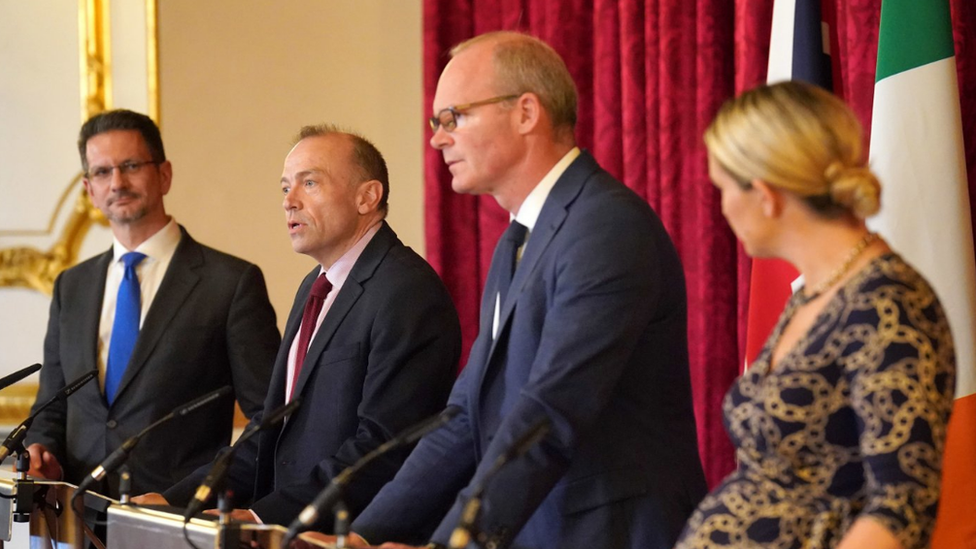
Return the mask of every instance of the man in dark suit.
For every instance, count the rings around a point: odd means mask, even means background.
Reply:
[[[129,437],[182,404],[228,384],[232,386],[243,411],[249,417],[260,411],[276,347],[280,340],[261,271],[252,264],[199,244],[165,212],[163,198],[171,186],[172,170],[155,123],[144,115],[120,109],[96,115],[82,126],[78,146],[85,174],[83,184],[96,207],[108,218],[114,238],[113,248],[62,273],[55,283],[36,407],[50,398],[68,382],[98,367],[99,381],[90,383],[66,400],[53,405],[37,417],[28,436],[32,475],[77,483]],[[231,438],[234,408],[233,399],[226,398],[208,408],[209,413],[170,420],[145,436],[128,460],[135,490],[159,490],[207,462]],[[118,497],[116,476],[110,476],[108,485],[97,488],[108,495]],[[128,277],[125,264],[132,256],[138,259]]]
[[[300,396],[301,406],[281,427],[266,432],[237,449],[227,482],[238,503],[248,506],[233,513],[239,519],[287,524],[340,472],[405,428],[443,409],[455,377],[460,350],[460,329],[456,311],[439,277],[421,257],[402,244],[385,220],[389,185],[385,162],[377,149],[365,139],[327,126],[304,127],[286,160],[281,181],[288,230],[294,251],[311,256],[319,263],[302,281],[290,314],[265,403],[265,414]],[[345,501],[354,516],[398,470],[408,451],[389,454],[362,471],[345,493]],[[207,472],[206,466],[164,493],[137,498],[137,502],[186,505]],[[321,299],[320,310],[309,312],[315,295]],[[320,527],[331,529],[332,517],[327,514]],[[261,421],[261,414],[252,420],[252,426]]]
[[[496,248],[482,300],[480,332],[448,402],[463,409],[447,426],[424,437],[393,481],[386,485],[353,524],[355,543],[401,542],[446,545],[473,487],[486,483],[480,515],[474,522],[480,546],[534,548],[669,548],[706,488],[697,450],[687,359],[685,289],[680,260],[661,222],[644,201],[598,166],[591,156],[575,147],[576,93],[570,76],[559,55],[541,41],[518,33],[492,33],[457,46],[440,79],[434,100],[431,144],[443,153],[456,192],[491,195],[513,216],[514,223]],[[550,423],[549,433],[522,457],[508,463],[492,479],[485,476],[497,458],[542,420]]]

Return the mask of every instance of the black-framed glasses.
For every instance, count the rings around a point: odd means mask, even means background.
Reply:
[[[114,170],[117,168],[122,176],[130,176],[139,174],[145,166],[152,164],[157,165],[161,163],[153,160],[139,162],[133,161],[127,161],[115,166],[97,166],[89,170],[86,175],[91,180],[95,182],[105,182],[111,179]]]
[[[521,94],[514,94],[495,97],[488,99],[460,105],[449,106],[428,119],[432,131],[436,133],[441,126],[447,132],[451,132],[455,130],[457,126],[457,116],[470,109],[481,106],[498,103],[518,98]]]

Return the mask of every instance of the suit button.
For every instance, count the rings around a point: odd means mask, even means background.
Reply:
[[[115,429],[118,425],[117,421],[113,419],[110,419],[106,424],[106,426],[110,429]]]
[[[287,460],[283,460],[279,463],[283,466],[287,466],[289,463]]]

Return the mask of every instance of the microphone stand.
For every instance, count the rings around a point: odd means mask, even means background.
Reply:
[[[17,473],[16,486],[16,497],[12,514],[12,521],[22,523],[29,522],[34,503],[34,490],[35,484],[33,480],[28,477],[28,473],[30,466],[30,455],[24,447],[22,442],[18,441],[13,452],[17,454],[16,469]]]
[[[345,549],[350,532],[349,512],[344,500],[340,499],[333,505],[334,517],[334,533],[336,537],[336,549]]]
[[[120,497],[119,502],[123,505],[129,505],[131,497],[131,479],[132,481],[131,473],[127,465],[123,464],[119,469],[119,487]]]
[[[16,469],[19,474],[16,480],[16,497],[13,507],[13,521],[18,522],[29,522],[34,503],[34,482],[28,478],[27,472],[30,468],[30,455],[23,444],[28,431],[37,415],[56,402],[64,400],[98,375],[98,370],[94,369],[79,377],[60,389],[54,396],[39,407],[13,430],[0,445],[0,463],[12,453],[17,455]],[[4,382],[11,380],[17,381],[38,370],[38,365],[34,365],[4,378]]]
[[[180,407],[160,418],[143,429],[137,434],[129,438],[106,458],[87,476],[82,479],[71,499],[72,508],[74,504],[74,500],[85,493],[94,483],[102,480],[105,476],[114,471],[126,461],[131,453],[143,436],[160,425],[176,417],[184,416],[232,392],[232,387],[224,386],[216,390],[206,394]]]
[[[221,492],[218,498],[218,509],[219,513],[218,524],[219,528],[218,533],[218,549],[237,549],[240,541],[240,526],[232,517],[232,512],[234,508],[233,501],[233,493],[230,489]]]
[[[286,404],[271,412],[258,424],[244,431],[234,444],[221,450],[215,460],[203,482],[198,488],[193,498],[184,509],[184,525],[206,504],[212,493],[219,490],[230,468],[234,454],[241,445],[257,434],[277,425],[294,413],[301,404],[301,397],[296,397]]]
[[[334,529],[337,537],[337,547],[344,547],[349,533],[349,512],[342,498],[344,489],[360,470],[377,458],[392,450],[415,442],[427,434],[443,426],[460,412],[460,407],[450,406],[436,415],[426,419],[402,432],[373,450],[335,476],[328,485],[292,522],[282,540],[282,546],[286,548],[299,532],[311,526],[318,518],[321,511],[328,508],[333,510],[335,517]]]
[[[462,511],[458,526],[452,532],[449,542],[448,549],[465,549],[473,541],[482,542],[482,533],[477,530],[477,524],[480,514],[483,494],[490,480],[509,462],[521,456],[544,437],[550,429],[551,423],[549,419],[544,417],[532,426],[516,440],[514,444],[497,458],[491,467],[473,489]]]
[[[98,369],[94,369],[79,377],[61,389],[50,399],[44,403],[22,422],[11,432],[0,446],[0,464],[11,453],[25,451],[23,442],[26,437],[27,432],[36,416],[55,402],[64,400],[79,389],[88,382],[96,377],[98,373]]]

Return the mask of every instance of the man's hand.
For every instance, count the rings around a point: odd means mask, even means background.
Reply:
[[[254,513],[248,509],[238,509],[236,508],[231,511],[230,515],[231,519],[240,522],[260,523],[260,522]],[[221,513],[216,509],[209,509],[203,512],[210,515],[218,515]]]
[[[29,476],[51,480],[61,480],[63,475],[62,468],[57,458],[42,444],[38,443],[33,443],[26,449],[30,454],[30,468],[28,472]]]
[[[136,496],[131,499],[132,503],[139,505],[160,505],[165,506],[170,504],[160,493],[151,492],[143,495]]]
[[[294,549],[309,549],[317,547],[331,547],[335,545],[336,541],[336,536],[323,534],[318,532],[309,531],[301,534],[293,541],[291,547]],[[363,538],[354,533],[350,533],[347,537],[346,546],[355,549],[363,549],[371,547]]]

